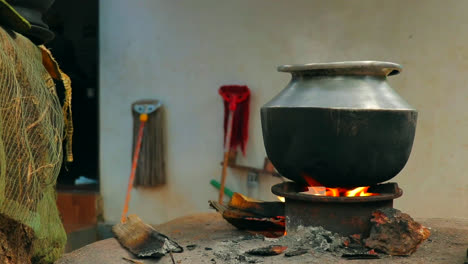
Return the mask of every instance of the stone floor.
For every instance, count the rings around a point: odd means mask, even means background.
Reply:
[[[175,263],[205,263],[209,264],[220,263],[249,263],[273,263],[349,263],[353,264],[390,263],[408,264],[415,263],[458,263],[462,264],[466,259],[468,244],[468,219],[416,219],[431,230],[431,237],[421,245],[417,252],[409,257],[398,257],[382,256],[382,259],[372,260],[346,260],[332,253],[322,253],[310,251],[305,255],[287,258],[283,255],[267,257],[248,257],[247,261],[241,258],[236,258],[234,252],[243,252],[255,248],[264,243],[262,239],[241,240],[235,244],[227,242],[237,238],[247,237],[248,233],[237,230],[229,224],[217,213],[203,213],[179,218],[155,227],[158,231],[167,235],[177,241],[185,249],[183,253],[174,253]],[[126,264],[133,263],[122,258],[133,259],[145,264],[154,263],[173,263],[170,257],[166,256],[158,260],[150,259],[138,259],[121,247],[115,238],[99,241],[67,254],[56,263],[62,264],[110,263],[117,264]],[[193,250],[188,250],[186,245],[197,245]],[[226,254],[231,248],[233,255]]]

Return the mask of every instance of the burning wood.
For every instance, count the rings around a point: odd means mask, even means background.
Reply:
[[[228,207],[252,213],[258,215],[269,217],[284,216],[284,204],[277,202],[267,202],[250,198],[243,195],[239,193],[234,193],[228,205]]]
[[[372,225],[370,235],[365,241],[366,247],[372,248],[390,255],[409,255],[415,252],[419,245],[430,236],[430,231],[426,228],[414,220],[407,214],[392,208],[387,208],[378,210],[373,213],[373,217],[371,220]]]
[[[368,192],[369,187],[371,186],[362,187],[350,188],[352,189],[346,188],[332,188],[321,186],[312,186],[308,187],[308,191],[302,192],[302,193],[312,195],[320,196],[343,197],[356,197],[371,196],[375,196],[379,195],[378,193],[374,193]]]
[[[341,197],[376,196],[380,194],[376,193],[368,192],[369,186],[360,187],[352,188],[344,188],[342,187],[338,188],[334,188],[326,187],[321,184],[311,177],[306,175],[302,175],[309,186],[308,190],[301,193],[312,195],[322,196]]]
[[[284,203],[280,202],[266,202],[252,199],[235,192],[227,207],[210,200],[210,205],[223,215],[226,220],[237,228],[267,235],[275,231],[285,235],[278,240],[291,249],[291,256],[295,255],[295,250],[303,249],[311,249],[325,251],[340,251],[344,253],[343,258],[354,259],[378,258],[374,250],[391,255],[408,255],[413,253],[418,247],[430,234],[429,230],[413,220],[410,216],[392,208],[374,209],[369,211],[369,216],[372,212],[370,236],[363,240],[363,236],[369,232],[355,234],[346,238],[326,230],[319,226],[298,227],[286,236],[285,230]],[[370,199],[381,198],[390,193],[387,189],[398,188],[396,184],[383,184],[370,188],[376,193],[368,192],[367,188],[356,188],[351,193],[359,196],[359,192],[374,194],[378,193],[379,197],[357,198],[355,199]],[[299,240],[301,245],[308,244],[307,248],[297,245]],[[344,194],[350,194],[348,189]],[[368,218],[362,221],[368,222]]]

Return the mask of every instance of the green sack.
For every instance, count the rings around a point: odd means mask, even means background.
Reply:
[[[0,214],[30,227],[34,231],[33,250],[34,263],[52,263],[60,257],[64,249],[66,241],[66,234],[63,227],[56,204],[55,184],[63,159],[62,143],[65,133],[64,111],[57,96],[54,83],[50,74],[43,63],[45,48],[36,46],[28,39],[20,34],[9,32],[0,27],[0,204]]]

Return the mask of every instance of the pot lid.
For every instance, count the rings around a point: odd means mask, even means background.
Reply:
[[[282,65],[277,68],[279,72],[305,73],[313,75],[380,75],[384,76],[395,75],[401,72],[402,66],[396,63],[376,61],[345,61],[343,62],[317,63],[286,65]]]

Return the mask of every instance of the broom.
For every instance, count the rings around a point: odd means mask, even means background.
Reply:
[[[135,178],[144,132],[145,125],[148,121],[148,115],[155,111],[161,105],[145,104],[137,104],[132,108],[139,113],[139,122],[138,131],[133,154],[131,173],[129,179],[125,201],[120,223],[113,226],[112,230],[121,244],[123,246],[138,257],[149,257],[153,256],[158,257],[164,256],[166,253],[177,252],[182,252],[183,248],[174,241],[170,239],[166,236],[158,232],[153,228],[145,223],[135,215],[131,215],[127,217],[129,201],[131,192]]]
[[[218,201],[222,206],[223,202],[225,183],[227,173],[227,169],[230,151],[236,149],[239,145],[243,153],[245,156],[245,148],[248,138],[249,103],[250,101],[250,91],[248,87],[243,85],[224,85],[219,88],[219,94],[223,97],[225,117],[224,118],[224,156],[221,181]]]
[[[159,100],[140,100],[132,104],[133,128],[133,145],[135,149],[137,143],[137,139],[140,123],[140,114],[146,106],[148,118],[145,124],[145,132],[142,139],[144,143],[141,147],[140,154],[136,168],[134,186],[137,187],[153,187],[162,185],[166,183],[166,175],[164,145],[163,113],[164,109]]]

